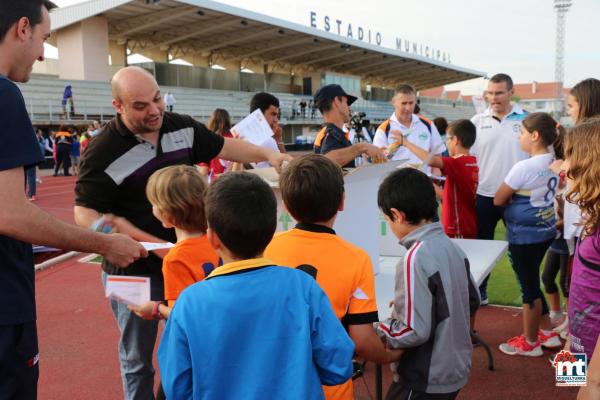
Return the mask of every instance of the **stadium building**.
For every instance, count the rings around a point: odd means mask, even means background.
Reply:
[[[382,48],[378,34],[356,31],[341,35],[333,29],[317,29],[314,12],[307,16],[307,26],[297,24],[208,0],[92,0],[75,5],[53,10],[51,14],[53,31],[49,43],[58,48],[59,58],[36,64],[32,81],[21,86],[31,118],[37,126],[55,126],[64,122],[85,124],[93,120],[108,120],[114,116],[111,101],[110,79],[115,72],[127,64],[128,54],[140,54],[153,61],[138,64],[156,77],[163,93],[170,92],[176,97],[175,111],[187,114],[205,122],[215,108],[228,109],[235,123],[248,114],[250,99],[255,91],[267,91],[276,95],[281,101],[281,122],[284,127],[284,141],[289,144],[296,142],[298,137],[311,137],[320,123],[320,114],[307,107],[304,113],[297,112],[302,101],[308,103],[319,86],[336,82],[360,99],[352,106],[354,112],[364,112],[371,123],[380,123],[393,112],[389,100],[397,83],[409,83],[419,90],[485,76],[483,72],[455,66],[433,49],[419,50],[416,44],[404,43],[397,38],[398,49]],[[421,97],[420,101],[421,113],[427,117],[444,116],[450,120],[472,116],[475,112],[470,101]],[[72,85],[75,112],[66,119],[61,102],[64,88]],[[187,65],[173,64],[172,60],[183,60]]]

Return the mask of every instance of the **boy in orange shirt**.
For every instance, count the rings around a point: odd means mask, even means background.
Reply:
[[[168,318],[175,301],[184,289],[208,276],[219,264],[219,258],[206,237],[207,223],[205,212],[204,196],[207,186],[203,176],[192,166],[177,165],[164,168],[153,173],[149,179],[146,189],[148,199],[152,205],[153,214],[162,223],[165,228],[175,228],[177,243],[164,257],[162,270],[164,278],[165,294],[165,299],[168,303],[150,301],[139,307],[129,306],[131,310],[144,319],[159,319]]]
[[[336,315],[347,328],[349,334],[355,345],[357,355],[366,360],[384,364],[399,360],[403,350],[386,350],[374,331],[372,324],[379,321],[375,295],[373,268],[368,254],[363,250],[347,242],[338,236],[332,228],[338,211],[342,211],[344,203],[344,183],[341,167],[322,155],[312,154],[294,159],[283,171],[280,177],[280,187],[283,201],[286,208],[299,223],[290,231],[277,234],[273,239],[265,251],[265,256],[280,265],[316,270],[316,281],[327,295]],[[352,380],[340,385],[323,387],[326,399],[353,399]]]

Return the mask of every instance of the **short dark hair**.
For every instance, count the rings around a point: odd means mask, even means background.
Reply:
[[[498,74],[493,75],[490,79],[491,82],[496,83],[500,83],[505,82],[507,87],[507,90],[512,90],[513,86],[513,81],[511,77],[507,74],[502,73],[498,73]]]
[[[280,177],[279,182],[282,198],[290,214],[299,222],[310,223],[324,222],[330,220],[337,212],[344,195],[344,182],[341,167],[326,157],[318,154],[310,154],[295,159],[284,169]]]
[[[27,17],[32,28],[42,22],[42,7],[45,7],[49,11],[57,6],[53,2],[46,0],[0,0],[0,43],[3,41],[10,28],[22,18]]]
[[[415,95],[416,95],[416,91],[415,90],[411,85],[407,84],[401,84],[396,87],[394,91],[394,95],[400,94]]]
[[[259,176],[245,172],[231,172],[221,176],[210,185],[205,198],[208,223],[209,228],[215,232],[225,247],[238,259],[250,259],[262,254],[274,235],[277,223],[277,204],[274,193],[268,184]]]
[[[448,121],[443,117],[438,117],[433,120],[433,122],[434,124],[438,130],[439,133],[441,134],[445,134],[448,126]]]
[[[336,100],[334,99],[341,96],[336,96],[336,97],[325,99],[327,100],[323,100],[318,104],[318,108],[321,114],[323,114],[326,112],[330,111],[332,108],[333,101]]]
[[[461,145],[467,149],[471,148],[475,142],[476,138],[476,127],[470,120],[466,119],[461,119],[452,122],[448,127],[447,134],[452,136],[456,136]]]
[[[394,221],[394,216],[390,210],[394,208],[404,213],[406,217],[407,222],[413,225],[419,224],[422,220],[433,221],[437,211],[438,204],[436,200],[435,191],[432,183],[430,179],[425,173],[413,168],[403,168],[393,172],[385,178],[378,190],[378,205],[382,212]]]
[[[254,95],[251,100],[250,105],[250,113],[254,112],[256,109],[260,109],[264,113],[270,106],[274,106],[278,108],[280,107],[280,104],[278,98],[269,93],[263,92],[259,92]]]

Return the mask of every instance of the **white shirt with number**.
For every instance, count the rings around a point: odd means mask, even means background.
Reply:
[[[469,152],[477,158],[479,169],[479,182],[477,192],[479,196],[494,197],[504,178],[513,166],[519,161],[527,159],[529,155],[521,149],[519,142],[520,129],[522,121],[527,114],[517,105],[513,105],[510,113],[501,120],[492,114],[491,109],[487,109],[484,113],[475,115],[471,120],[476,127],[476,140]]]
[[[554,160],[553,154],[549,153],[531,157],[531,158],[517,162],[511,169],[503,182],[516,191],[505,211],[505,221],[507,225],[507,235],[509,243],[520,244],[538,243],[554,239],[556,235],[555,222],[554,201],[558,188],[559,177],[548,168]]]

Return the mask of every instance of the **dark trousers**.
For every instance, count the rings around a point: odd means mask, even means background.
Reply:
[[[420,392],[409,388],[403,387],[401,384],[393,382],[391,385],[386,396],[386,400],[455,400],[459,392],[459,391],[451,393],[436,394]]]
[[[548,314],[548,307],[540,286],[540,266],[548,248],[552,241],[550,240],[545,242],[529,244],[521,244],[521,245],[509,243],[509,256],[512,267],[517,277],[521,289],[523,305],[528,304],[531,308],[535,299],[541,299],[542,305],[542,314]]]
[[[64,175],[69,176],[70,158],[70,145],[59,144],[56,152],[56,162],[54,172],[56,176],[60,167],[62,164]]]
[[[0,400],[35,400],[37,397],[37,385],[39,374],[39,357],[36,326],[36,321],[15,325],[0,325]]]
[[[478,195],[476,197],[476,209],[478,221],[478,232],[477,239],[493,240],[496,227],[499,220],[503,219],[504,211],[504,207],[498,207],[493,204],[493,197],[489,197]],[[489,275],[484,278],[484,279],[479,288],[482,300],[487,298],[487,286]]]
[[[551,294],[558,293],[558,287],[555,282],[557,274],[560,274],[559,282],[560,284],[560,288],[565,298],[568,298],[570,282],[570,275],[567,274],[568,268],[569,254],[560,254],[552,250],[551,247],[546,254],[546,259],[542,275],[542,280],[547,294]]]

